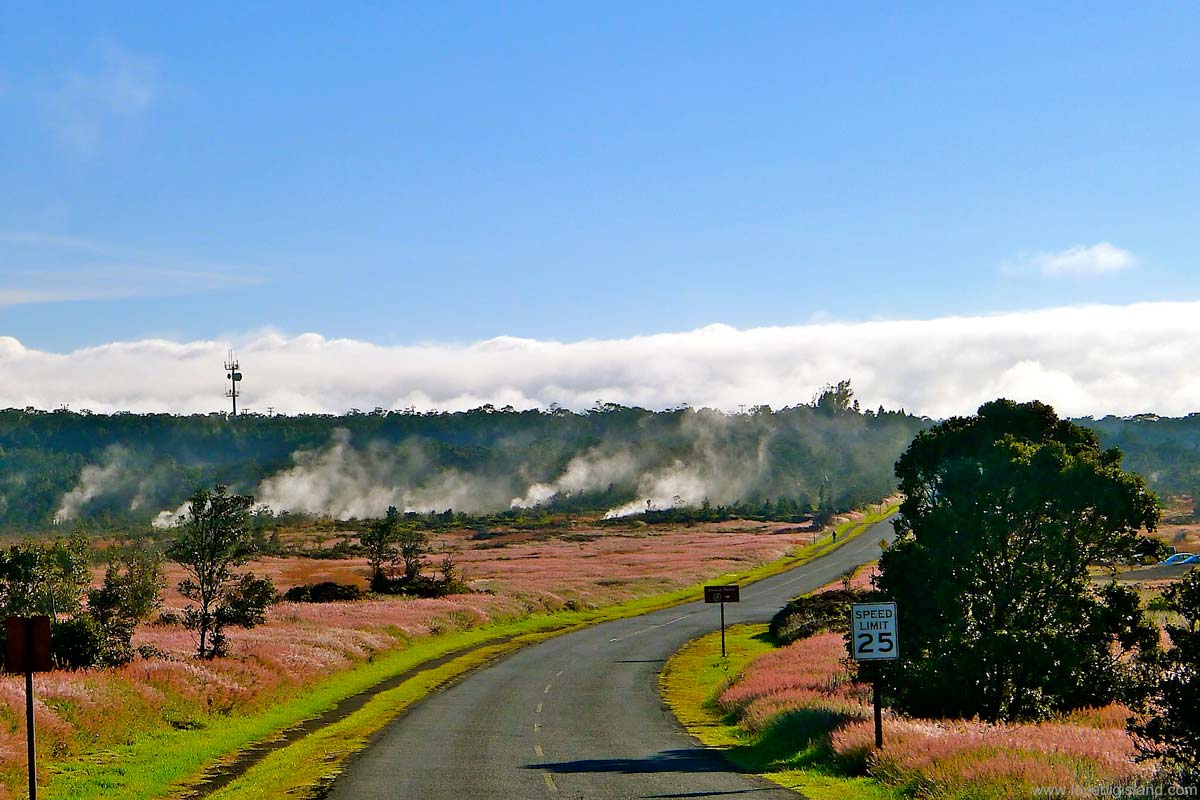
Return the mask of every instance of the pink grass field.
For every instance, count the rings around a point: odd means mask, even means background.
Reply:
[[[823,633],[760,656],[717,698],[720,709],[737,717],[739,726],[754,736],[764,732],[784,714],[801,708],[826,712],[837,721],[828,742],[836,759],[851,773],[865,772],[891,785],[902,786],[922,797],[1028,798],[1034,787],[1065,787],[1131,783],[1149,776],[1149,766],[1133,762],[1134,746],[1124,727],[1129,710],[1119,705],[1081,711],[1059,721],[1031,724],[989,724],[978,721],[943,721],[905,718],[887,713],[884,718],[885,749],[879,754],[874,749],[874,730],[869,687],[853,682],[847,669],[845,645],[841,634]]]
[[[567,537],[538,537],[517,533],[475,543],[466,531],[440,535],[432,565],[448,552],[476,593],[431,600],[392,598],[346,603],[316,604],[281,603],[271,608],[266,625],[250,630],[231,630],[231,656],[204,663],[191,658],[195,643],[191,633],[179,626],[143,625],[135,635],[134,645],[153,645],[164,654],[115,669],[41,674],[35,678],[36,720],[41,774],[53,762],[133,742],[146,731],[186,726],[211,714],[251,713],[296,696],[333,671],[345,669],[381,651],[405,646],[414,638],[515,618],[534,612],[601,606],[691,585],[706,578],[772,561],[811,541],[812,534],[774,524],[746,522],[671,528],[573,528]],[[0,799],[24,795],[24,690],[22,677],[0,677]],[[366,584],[366,564],[361,560],[269,559],[250,565],[255,572],[271,577],[281,592],[294,585],[329,580]],[[165,607],[178,609],[185,603],[173,589],[182,573],[171,568]]]

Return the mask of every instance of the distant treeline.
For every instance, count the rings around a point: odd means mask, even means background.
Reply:
[[[1124,454],[1123,468],[1144,475],[1151,487],[1163,495],[1192,495],[1194,499],[1200,500],[1200,413],[1193,413],[1183,417],[1171,418],[1148,414],[1125,417],[1084,418],[1075,421],[1096,431],[1104,447],[1118,447]]]
[[[808,403],[775,411],[763,405],[735,415],[686,407],[657,412],[604,403],[587,412],[498,409],[491,406],[455,413],[376,412],[289,416],[239,415],[99,414],[11,409],[0,412],[0,531],[31,532],[80,524],[101,530],[144,526],[165,510],[176,509],[196,488],[222,484],[272,503],[275,514],[285,511],[342,518],[380,515],[388,505],[421,512],[445,511],[516,518],[547,512],[593,513],[628,506],[664,511],[683,506],[777,510],[784,515],[843,510],[882,498],[894,489],[893,463],[914,435],[930,421],[903,412],[860,410],[846,381]],[[509,508],[518,497],[533,511]],[[342,503],[346,495],[361,495],[361,502]]]
[[[813,402],[777,410],[762,406],[738,415],[686,407],[657,412],[605,403],[585,412],[498,409],[491,406],[455,413],[375,412],[300,416],[123,414],[103,415],[68,411],[0,410],[0,532],[33,532],[82,524],[98,530],[133,529],[180,505],[195,489],[222,483],[272,504],[268,519],[283,512],[311,517],[358,518],[381,515],[389,504],[426,515],[453,510],[456,524],[469,517],[495,524],[548,524],[547,514],[650,511],[648,519],[738,515],[796,518],[811,513],[841,511],[882,498],[894,489],[893,463],[915,434],[931,421],[902,412],[859,409],[847,381],[823,391]],[[1105,447],[1118,446],[1125,454],[1125,464],[1163,494],[1200,494],[1200,413],[1181,418],[1135,417],[1078,420],[1097,431]],[[526,508],[509,508],[517,497]]]

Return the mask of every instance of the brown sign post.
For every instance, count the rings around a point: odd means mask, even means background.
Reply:
[[[32,617],[8,616],[6,627],[6,669],[10,672],[25,674],[26,715],[27,727],[27,755],[29,799],[36,800],[36,775],[35,736],[33,706],[33,673],[52,670],[50,620],[48,616],[41,615]]]
[[[726,657],[725,627],[725,620],[724,603],[729,602],[740,602],[740,587],[736,585],[709,585],[704,587],[704,603],[720,603],[721,617],[721,634],[722,658]]]

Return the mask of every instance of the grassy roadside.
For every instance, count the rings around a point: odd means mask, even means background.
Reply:
[[[641,614],[696,599],[700,591],[699,585],[599,609],[536,615],[421,640],[404,649],[392,651],[334,675],[290,702],[282,703],[261,714],[238,718],[217,715],[198,729],[149,733],[134,744],[56,765],[43,797],[88,800],[117,797],[133,800],[187,796],[202,782],[205,772],[257,746],[269,751],[282,731],[335,708],[338,703],[431,660],[468,648],[486,645],[438,667],[420,673],[392,689],[377,695],[358,711],[287,746],[274,750],[214,796],[224,800],[309,795],[336,774],[342,762],[365,743],[370,735],[423,696],[463,674],[518,647],[583,626]],[[826,538],[785,558],[742,572],[715,577],[710,581],[746,583],[762,579],[811,561],[846,543],[895,510],[895,506],[840,526],[837,544]]]
[[[821,745],[803,731],[781,730],[778,725],[753,739],[715,707],[716,696],[756,657],[774,649],[765,624],[732,626],[726,633],[728,658],[720,658],[720,634],[709,634],[692,640],[668,660],[660,677],[660,687],[667,705],[691,735],[705,745],[721,750],[724,756],[741,770],[758,774],[786,788],[797,790],[813,800],[894,800],[902,795],[872,779],[839,775],[829,764]],[[798,751],[796,744],[807,740],[811,743]]]

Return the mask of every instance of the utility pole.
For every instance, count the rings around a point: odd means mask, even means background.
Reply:
[[[230,388],[226,390],[226,396],[232,400],[232,416],[237,417],[237,399],[240,394],[238,387],[238,383],[242,380],[242,374],[239,370],[239,365],[232,350],[229,350],[227,356],[224,366],[230,384]]]

